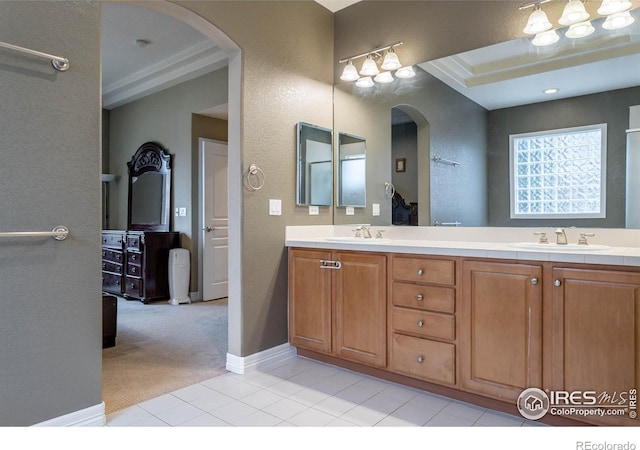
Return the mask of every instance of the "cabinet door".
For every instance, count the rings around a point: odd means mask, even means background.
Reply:
[[[361,253],[336,252],[336,259],[341,262],[341,269],[333,271],[335,283],[335,351],[338,357],[373,366],[386,367],[386,290],[387,276],[385,255]]]
[[[333,270],[321,267],[321,260],[331,260],[331,252],[320,250],[291,250],[289,254],[289,341],[294,346],[325,353],[330,353],[332,349],[331,332],[331,305],[332,293],[331,282]]]
[[[613,396],[640,387],[640,274],[598,270],[583,270],[555,268],[553,272],[553,293],[552,370],[552,389],[569,391],[588,390]],[[608,424],[619,424],[638,423],[626,417],[608,417],[600,422]]]
[[[542,266],[472,261],[464,261],[463,266],[463,289],[461,311],[461,382],[464,389],[503,400],[515,402],[519,394],[528,387],[542,387],[541,336],[542,291],[541,286]]]

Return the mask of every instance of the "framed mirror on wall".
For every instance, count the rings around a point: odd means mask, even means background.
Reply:
[[[317,206],[331,206],[333,193],[333,135],[332,130],[300,121],[297,125],[297,161],[296,204],[300,206],[312,205]]]
[[[339,133],[338,140],[338,156],[339,160],[338,171],[338,193],[337,206],[342,207],[355,207],[362,208],[366,207],[366,141],[364,138],[343,133]]]
[[[170,204],[171,176],[171,156],[163,146],[154,142],[147,142],[138,148],[128,165],[129,174],[128,211],[128,230],[153,231],[170,231]]]

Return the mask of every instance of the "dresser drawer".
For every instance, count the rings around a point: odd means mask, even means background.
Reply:
[[[141,251],[143,250],[143,241],[141,237],[141,235],[130,235],[128,234],[126,238],[126,245],[127,249],[129,249]]]
[[[102,251],[102,257],[104,261],[109,261],[114,262],[120,264],[123,262],[123,252],[118,250],[109,249],[103,248]]]
[[[392,338],[392,344],[391,367],[393,371],[413,377],[440,383],[455,384],[455,345],[402,335],[394,334]]]
[[[122,293],[122,282],[123,276],[112,273],[102,271],[102,287],[103,291],[111,292]]]
[[[107,272],[111,272],[117,274],[122,275],[123,271],[123,266],[120,264],[108,261],[103,260],[102,263],[102,270]]]
[[[132,264],[127,264],[126,273],[126,275],[134,277],[141,277],[142,273],[142,271],[141,266]]]
[[[125,278],[125,286],[124,293],[136,297],[143,297],[143,279],[127,276]]]
[[[102,245],[107,247],[118,248],[122,249],[123,237],[122,233],[118,234],[114,233],[102,233]]]
[[[446,287],[428,286],[413,284],[394,282],[392,286],[392,305],[453,314],[455,311],[455,289]]]
[[[143,256],[143,254],[138,252],[128,251],[127,254],[127,264],[131,264],[140,265],[142,264]]]
[[[401,333],[409,333],[427,337],[452,340],[455,339],[455,319],[453,315],[449,315],[409,309],[394,307],[392,311],[392,326],[394,331]]]
[[[393,257],[392,275],[394,280],[399,281],[405,281],[425,283],[431,283],[447,285],[455,285],[455,262],[451,260],[443,260],[413,257]]]

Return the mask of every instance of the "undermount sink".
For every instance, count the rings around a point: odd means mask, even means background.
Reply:
[[[389,240],[385,238],[374,238],[352,237],[326,237],[325,240],[330,241],[336,242],[353,243],[359,243],[368,244],[378,242],[383,242]]]
[[[610,246],[594,244],[579,245],[577,244],[560,244],[550,243],[546,244],[526,242],[522,242],[520,243],[513,243],[508,245],[518,248],[533,250],[561,252],[566,251],[601,251],[610,249]]]

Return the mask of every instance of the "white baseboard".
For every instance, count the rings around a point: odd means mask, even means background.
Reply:
[[[281,345],[253,354],[245,357],[241,357],[228,353],[227,356],[226,369],[234,373],[243,374],[262,366],[280,362],[296,356],[296,348],[287,343]]]
[[[101,427],[106,424],[105,403],[101,402],[100,404],[71,413],[33,425],[33,427]]]

